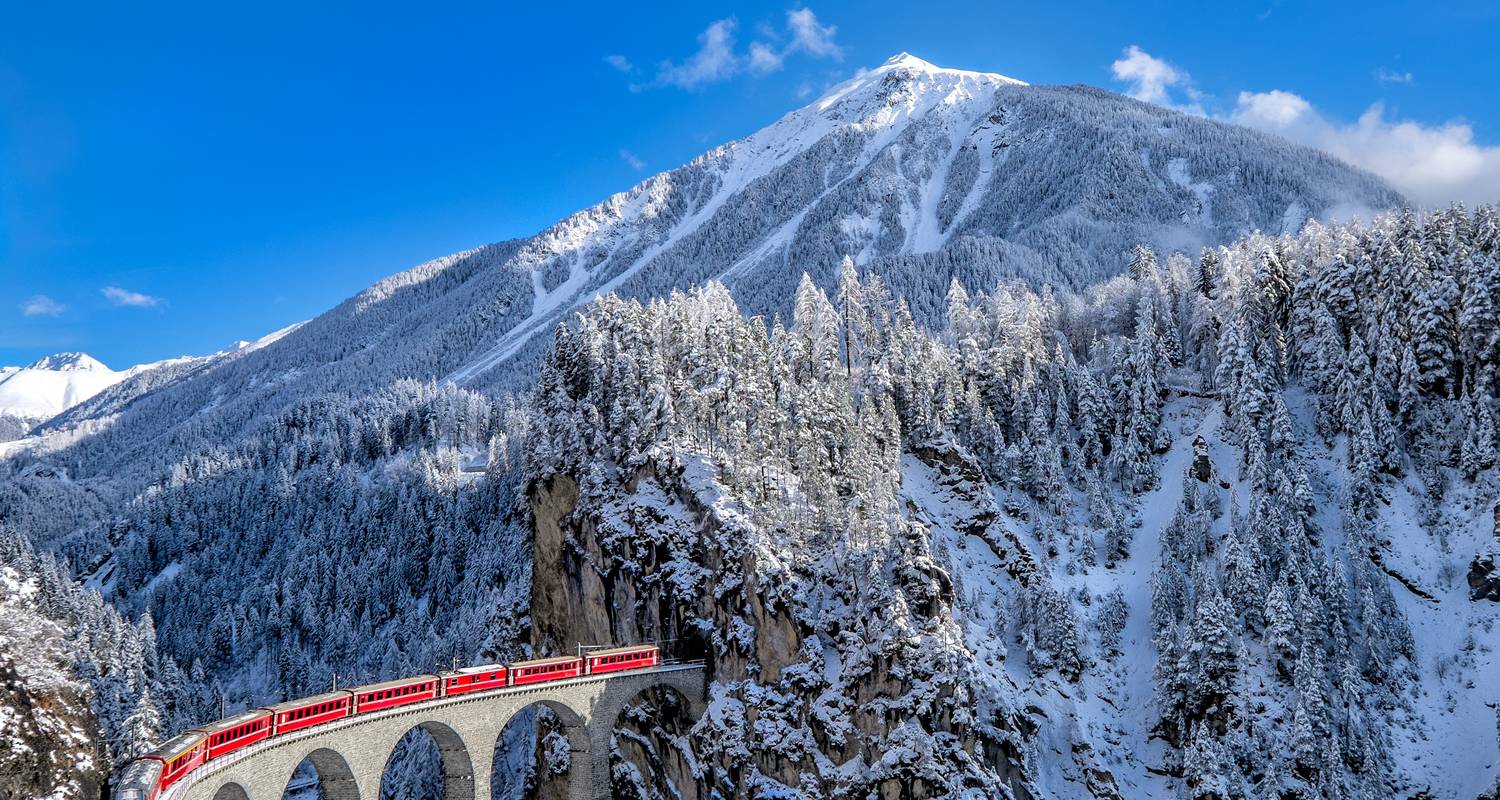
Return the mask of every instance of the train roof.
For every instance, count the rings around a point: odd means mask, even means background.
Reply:
[[[589,657],[606,656],[638,652],[646,650],[659,650],[658,646],[654,644],[641,644],[639,645],[608,648],[589,651],[585,654]]]
[[[357,694],[399,687],[430,680],[437,680],[439,676],[432,674],[423,674],[405,678],[354,687],[351,691]]]
[[[507,668],[505,664],[497,663],[491,664],[465,667],[454,670],[444,671],[438,674],[444,677],[448,676],[465,675],[488,672],[501,671],[505,671]]]
[[[130,762],[118,776],[115,780],[117,789],[136,789],[142,792],[142,796],[146,796],[155,785],[163,768],[163,763],[151,755]]]
[[[244,712],[235,716],[204,725],[193,729],[206,735],[211,735],[268,716],[273,713],[266,709],[262,708]]]
[[[146,757],[168,761],[192,749],[206,738],[200,731],[188,731],[169,740],[150,753]]]
[[[513,663],[510,666],[511,669],[517,669],[527,667],[546,665],[556,663],[575,661],[580,659],[575,656],[557,656]]]
[[[351,696],[351,692],[347,690],[339,690],[314,696],[292,700],[263,708],[273,713],[280,713],[301,708],[307,706]]]

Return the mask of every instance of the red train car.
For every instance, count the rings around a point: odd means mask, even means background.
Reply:
[[[154,798],[207,760],[207,739],[203,734],[196,731],[189,731],[170,740],[155,751],[143,757],[143,760],[157,762],[161,765],[153,790],[146,794],[145,798]]]
[[[353,712],[352,692],[341,690],[311,697],[295,700],[269,707],[263,710],[272,713],[273,725],[273,735],[279,735],[350,716]]]
[[[206,737],[208,747],[206,759],[214,759],[268,738],[272,732],[272,713],[264,709],[257,709],[195,729]]]
[[[481,666],[471,667],[440,673],[442,680],[442,696],[449,696],[504,687],[508,684],[509,669],[500,663]]]
[[[510,685],[521,685],[576,677],[582,674],[583,662],[581,658],[564,656],[527,661],[510,665]]]
[[[156,800],[160,792],[160,778],[163,767],[163,763],[148,756],[131,761],[114,781],[113,800]]]
[[[355,701],[354,713],[359,714],[438,698],[440,680],[438,676],[429,674],[363,686],[354,689]]]
[[[659,649],[656,645],[640,645],[631,647],[622,647],[590,651],[586,656],[586,670],[589,675],[657,666],[660,662]]]

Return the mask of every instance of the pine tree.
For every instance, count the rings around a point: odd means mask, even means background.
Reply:
[[[1420,383],[1428,392],[1441,396],[1448,393],[1453,369],[1457,361],[1457,311],[1460,301],[1459,287],[1451,275],[1443,273],[1416,295],[1414,315],[1413,336]]]
[[[1202,297],[1211,299],[1215,297],[1215,292],[1220,273],[1220,256],[1214,248],[1203,248],[1201,252],[1196,275],[1195,287]]]
[[[1287,586],[1282,581],[1276,581],[1267,595],[1265,612],[1266,626],[1264,641],[1279,674],[1286,679],[1290,679],[1296,656],[1296,620]]]
[[[1460,448],[1459,466],[1466,479],[1473,481],[1481,471],[1495,464],[1495,428],[1493,418],[1487,402],[1470,394],[1463,403],[1464,425],[1464,433]]]
[[[1231,795],[1231,781],[1229,776],[1232,764],[1226,752],[1220,735],[1215,733],[1206,725],[1197,725],[1194,730],[1183,758],[1183,775],[1188,791],[1187,796],[1193,800],[1227,800]]]
[[[1234,610],[1244,622],[1246,631],[1260,631],[1265,622],[1263,605],[1266,592],[1264,576],[1257,556],[1246,541],[1246,535],[1239,525],[1232,525],[1225,538],[1222,559],[1222,567],[1224,574],[1224,592]]]
[[[1127,267],[1127,273],[1130,277],[1138,282],[1155,278],[1158,268],[1156,254],[1149,248],[1142,245],[1135,245]]]
[[[1220,731],[1227,725],[1227,703],[1236,681],[1239,644],[1232,608],[1211,583],[1200,597],[1188,632],[1179,668],[1190,679],[1189,714],[1191,719],[1203,721]]]
[[[140,693],[129,715],[125,718],[121,727],[121,751],[125,759],[138,758],[154,749],[161,736],[162,722],[160,713],[155,704],[149,688],[145,688]]]

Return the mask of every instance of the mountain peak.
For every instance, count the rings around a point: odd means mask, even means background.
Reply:
[[[886,60],[882,65],[883,68],[909,68],[927,71],[936,71],[940,68],[905,51],[903,51]]]
[[[45,357],[30,365],[27,369],[61,372],[110,372],[109,368],[101,362],[85,353],[77,352],[62,352]]]
[[[987,83],[999,83],[1025,85],[1025,82],[999,74],[941,67],[903,50],[888,59],[878,67],[872,70],[867,74],[881,74],[901,71],[931,75],[947,75],[980,80]]]

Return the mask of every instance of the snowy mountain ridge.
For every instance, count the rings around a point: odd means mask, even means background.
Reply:
[[[26,367],[0,367],[0,415],[34,423],[48,419],[88,399],[122,380],[152,366],[143,365],[120,371],[112,370],[97,360],[83,353],[61,353],[45,357]]]
[[[61,371],[108,371],[107,366],[85,353],[75,352],[64,352],[45,357],[30,365],[26,369]],[[3,371],[12,368],[0,368]]]
[[[747,225],[752,229],[710,268],[694,271],[696,280],[718,279],[751,300],[752,310],[776,310],[785,297],[757,297],[760,284],[785,285],[815,242],[832,241],[829,263],[850,254],[860,266],[877,266],[880,259],[934,253],[960,235],[1001,236],[997,222],[975,214],[993,195],[1014,147],[1047,142],[1048,132],[1007,124],[1004,91],[1025,92],[1027,83],[1002,75],[940,68],[904,52],[836,87],[817,100],[744,139],[714,149],[680,169],[661,174],[561,222],[526,243],[512,263],[529,273],[533,290],[531,312],[488,349],[447,375],[460,383],[482,382],[485,373],[520,354],[535,335],[562,319],[567,311],[611,290],[636,294],[659,262],[676,262],[675,251],[694,249],[693,236],[709,225]],[[1294,232],[1313,206],[1319,212],[1350,203],[1372,209],[1395,204],[1393,194],[1379,199],[1373,185],[1348,188],[1346,196],[1319,202],[1293,196],[1263,217],[1227,213],[1229,226],[1214,221],[1212,192],[1224,177],[1192,176],[1188,158],[1149,155],[1172,137],[1170,124],[1138,150],[1155,188],[1177,194],[1186,207],[1171,215],[1170,230],[1140,237],[1159,244],[1225,239],[1257,229]],[[751,218],[736,212],[735,204],[756,201],[770,183],[787,183],[786,170],[818,170],[822,177],[787,208],[756,203]],[[1018,269],[1019,276],[1078,285],[1111,269],[1101,264],[1077,264],[1075,273],[1055,262]],[[1059,208],[1058,220],[1073,228],[1075,212]],[[788,193],[771,191],[773,201]]]
[[[450,379],[480,391],[529,387],[553,326],[602,293],[651,299],[720,279],[748,313],[786,316],[801,273],[831,289],[837,264],[847,255],[905,297],[919,324],[938,325],[950,281],[980,292],[1002,280],[1079,288],[1123,270],[1131,246],[1142,241],[1166,251],[1231,240],[1256,229],[1278,231],[1332,208],[1397,206],[1403,200],[1378,180],[1320,153],[1253,131],[1189,116],[1086,87],[1035,87],[1003,76],[939,68],[910,56],[897,56],[758,131],[570,216],[534,236],[439,258],[383,280],[258,352],[195,367],[157,371],[117,385],[49,422],[43,429],[106,430],[80,442],[79,463],[118,474],[146,475],[141,462],[169,458],[156,443],[193,440],[196,429],[239,430],[321,392],[372,391],[405,377]]]
[[[0,456],[42,443],[21,439],[32,429],[132,378],[165,368],[180,368],[206,365],[227,355],[248,353],[272,343],[299,327],[297,323],[252,341],[241,340],[222,350],[205,356],[181,356],[136,365],[117,372],[86,353],[64,352],[47,356],[25,367],[0,367]]]

